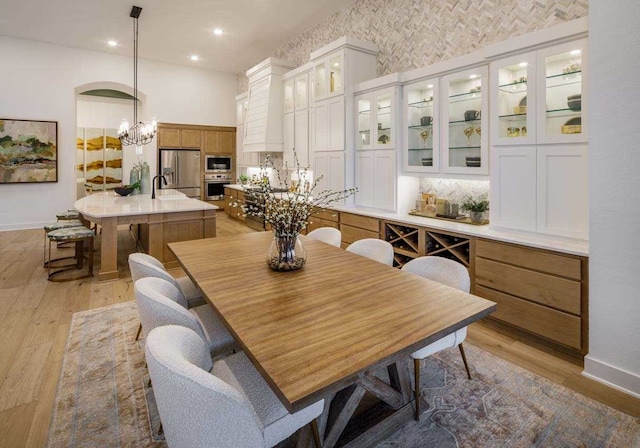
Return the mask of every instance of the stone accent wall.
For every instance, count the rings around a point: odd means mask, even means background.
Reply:
[[[588,0],[356,0],[351,7],[346,7],[316,26],[308,30],[260,60],[256,60],[252,66],[271,56],[287,60],[299,66],[309,61],[309,56],[311,52],[345,35],[376,44],[379,48],[377,75],[381,76],[392,73],[408,71],[472,52],[491,44],[588,15]],[[244,72],[237,75],[238,94],[248,89],[248,79]]]

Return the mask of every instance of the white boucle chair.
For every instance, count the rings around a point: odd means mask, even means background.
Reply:
[[[154,393],[168,446],[179,448],[217,447],[222,448],[243,448],[272,447],[311,422],[315,443],[319,444],[316,418],[323,412],[324,400],[319,401],[293,414],[287,411],[245,355],[239,353],[213,363],[202,340],[192,330],[177,326],[166,326],[153,329],[147,337],[145,350],[149,371],[154,387]]]
[[[466,268],[459,263],[448,259],[436,256],[426,256],[411,260],[402,267],[403,270],[466,292],[470,292],[470,277]],[[420,363],[427,357],[442,350],[458,346],[468,375],[468,379],[472,379],[462,343],[466,337],[468,327],[464,327],[411,354],[414,361],[415,387],[415,419],[419,421],[420,381]]]
[[[314,230],[308,233],[307,236],[308,239],[317,240],[336,247],[341,247],[341,233],[338,229],[331,227],[322,227]]]
[[[128,260],[133,283],[142,278],[149,277],[155,277],[164,279],[169,282],[179,289],[186,301],[185,308],[192,308],[198,306],[205,305],[206,301],[196,285],[187,277],[175,278],[167,272],[162,263],[154,257],[143,253],[133,253],[129,255]],[[142,324],[138,329],[136,340],[138,340],[142,329]]]
[[[156,327],[167,325],[179,325],[192,329],[206,342],[212,357],[229,354],[236,347],[234,338],[226,329],[220,319],[209,305],[204,305],[186,309],[186,303],[182,295],[175,286],[163,279],[152,277],[146,277],[135,282],[134,289],[137,305],[142,325],[147,335]]]
[[[393,246],[388,242],[383,240],[372,238],[367,238],[358,240],[349,245],[345,250],[371,259],[390,266],[393,266],[393,255],[394,257]]]

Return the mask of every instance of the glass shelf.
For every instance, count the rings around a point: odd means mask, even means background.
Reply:
[[[385,106],[381,107],[378,107],[378,115],[382,114],[386,115],[390,114],[391,110],[391,106]]]
[[[449,124],[459,124],[463,123],[472,124],[480,123],[481,121],[481,119],[478,119],[474,120],[459,120],[449,121]]]
[[[482,147],[478,146],[464,146],[460,147],[449,147],[449,149],[464,150],[470,150],[479,149]]]
[[[368,114],[372,111],[368,110],[362,110],[364,111],[359,111],[359,114]]]
[[[433,100],[423,100],[423,101],[411,103],[407,104],[410,106],[408,107],[413,107],[420,108],[429,107],[433,106]]]
[[[433,124],[429,124],[431,125],[412,125],[408,126],[409,129],[422,130],[427,129],[431,129],[433,126]]]
[[[569,76],[572,75],[581,75],[582,70],[577,70],[579,71],[574,71],[570,72],[547,76],[546,79],[551,79]]]
[[[514,120],[512,119],[522,120],[526,120],[527,115],[526,113],[524,114],[518,114],[500,115],[499,118],[502,119],[507,119]]]
[[[582,113],[582,111],[580,110],[576,111],[566,108],[564,109],[555,109],[546,111],[547,115],[549,118],[564,117],[580,117]]]
[[[458,100],[453,102],[463,101],[467,101],[476,99],[479,100],[481,99],[481,91],[477,91],[475,92],[469,92],[458,94],[451,95],[450,94],[449,99],[454,99]]]
[[[432,151],[433,149],[433,147],[429,147],[425,148],[408,148],[409,151]]]
[[[507,84],[499,85],[500,90],[506,93],[521,93],[527,91],[527,80],[521,81],[512,82]]]

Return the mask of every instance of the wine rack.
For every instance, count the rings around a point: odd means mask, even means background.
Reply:
[[[384,221],[384,239],[394,247],[394,267],[401,267],[409,261],[422,256],[438,256],[450,259],[460,263],[469,268],[470,258],[469,254],[470,246],[470,240],[459,235],[433,231],[429,229]]]

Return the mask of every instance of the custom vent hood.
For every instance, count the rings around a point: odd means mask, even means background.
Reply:
[[[283,136],[283,90],[282,75],[296,67],[289,63],[275,58],[269,58],[245,72],[249,78],[249,84],[248,103],[245,121],[243,147],[244,152],[282,152],[284,147]]]

